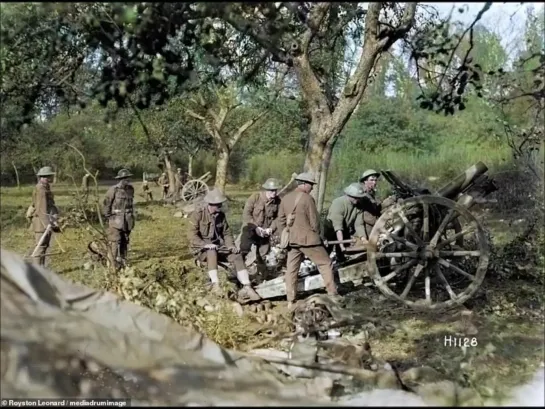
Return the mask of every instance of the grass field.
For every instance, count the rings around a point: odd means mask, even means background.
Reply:
[[[371,346],[374,354],[384,359],[396,362],[400,367],[431,366],[448,377],[474,389],[483,396],[499,395],[510,387],[527,381],[543,359],[543,289],[525,280],[500,280],[492,270],[487,276],[480,291],[465,306],[472,311],[472,323],[478,331],[474,336],[479,345],[464,352],[459,348],[444,346],[444,335],[463,334],[459,315],[455,313],[430,315],[407,310],[384,299],[376,288],[369,286],[347,296],[351,308],[400,324],[405,330],[386,334],[378,331],[371,337]],[[148,269],[157,264],[177,266],[168,274],[176,274],[180,267],[195,274],[202,274],[195,269],[187,248],[187,219],[173,218],[176,209],[157,203],[145,203],[142,197],[136,196],[137,224],[131,236],[129,258],[135,269]],[[92,239],[91,233],[83,227],[68,228],[57,237],[59,243],[54,243],[51,251],[56,252],[62,246],[64,253],[50,257],[50,268],[65,277],[95,288],[103,288],[105,277],[99,270],[83,270],[83,264],[88,261],[86,244]],[[31,198],[32,186],[18,188],[1,188],[1,224],[2,248],[28,255],[33,244],[33,238],[24,215]],[[250,313],[240,317],[231,312],[215,312],[201,328],[211,338],[227,347],[243,349],[255,339],[254,331],[257,325]],[[497,246],[503,245],[514,235],[513,226],[484,212],[479,217],[491,231]],[[229,187],[227,194],[231,200],[228,205],[228,217],[235,232],[239,231],[243,203],[251,192]],[[53,186],[56,202],[62,212],[66,213],[73,202],[70,185],[57,184]],[[107,189],[106,184],[99,188],[101,197]],[[160,197],[158,188],[154,186],[154,197]],[[140,193],[140,183],[135,183],[135,191]],[[274,308],[281,309],[283,302],[277,302]],[[201,277],[199,286],[206,281]],[[202,322],[202,317],[194,320]]]

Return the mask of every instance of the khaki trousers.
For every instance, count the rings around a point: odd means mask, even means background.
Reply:
[[[43,241],[41,246],[36,250],[35,257],[37,260],[39,265],[44,266],[45,266],[46,255],[45,257],[45,255],[50,244],[50,242],[52,237],[52,233],[50,230],[49,233],[45,236],[44,241]],[[35,241],[36,245],[38,245],[42,236],[45,232],[35,232]]]
[[[116,268],[120,268],[121,264],[127,261],[127,256],[130,233],[130,231],[122,230],[110,227],[108,229],[108,238],[110,245]]]
[[[295,301],[297,289],[298,275],[300,266],[305,256],[309,258],[317,267],[323,279],[328,294],[338,294],[334,280],[333,267],[332,262],[326,250],[322,245],[317,246],[299,247],[289,247],[287,258],[287,266],[285,276],[286,293],[288,302]]]
[[[227,262],[232,264],[235,266],[235,270],[238,272],[246,269],[246,267],[241,254],[231,254],[219,253],[215,250],[207,250],[202,252],[198,255],[198,259],[203,262],[206,262],[207,264],[208,271],[217,270],[218,268],[218,262]]]

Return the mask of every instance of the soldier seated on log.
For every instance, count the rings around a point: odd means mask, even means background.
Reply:
[[[224,212],[222,210],[222,204],[228,199],[219,191],[213,188],[203,199],[204,204],[194,211],[190,220],[189,240],[194,256],[199,260],[207,263],[208,273],[214,292],[221,294],[218,276],[218,261],[231,263],[235,266],[238,281],[242,284],[243,288],[239,295],[254,301],[261,299],[251,286],[248,272],[242,256],[237,248]]]
[[[263,269],[264,265],[263,257],[270,251],[270,238],[277,233],[277,221],[280,202],[280,198],[276,195],[281,186],[280,181],[270,177],[262,186],[264,191],[252,194],[246,202],[243,213],[243,224],[241,236],[240,249],[244,258],[250,253],[252,244],[256,246],[256,258],[258,269]]]
[[[366,232],[363,217],[363,210],[357,205],[366,194],[359,183],[353,183],[344,190],[344,195],[333,200],[328,212],[324,225],[324,235],[327,241],[339,241],[348,240],[354,237],[359,238],[364,244],[366,241]],[[344,260],[344,254],[347,244],[340,243],[335,246],[338,261]]]
[[[383,210],[395,203],[395,197],[391,196],[387,198],[382,202],[376,198],[376,187],[378,180],[380,177],[380,173],[372,169],[364,170],[359,182],[365,193],[357,205],[363,210],[363,219],[365,227],[366,237],[368,240],[372,230],[372,229],[378,218],[380,217]]]

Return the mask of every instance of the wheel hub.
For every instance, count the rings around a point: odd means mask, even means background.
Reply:
[[[438,257],[438,255],[437,251],[428,245],[418,249],[418,258],[423,261],[427,261]]]

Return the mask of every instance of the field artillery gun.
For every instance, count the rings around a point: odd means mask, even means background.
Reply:
[[[465,303],[477,290],[485,277],[489,256],[489,245],[487,236],[483,228],[469,209],[497,189],[493,180],[486,176],[488,169],[482,162],[478,162],[433,194],[423,189],[414,189],[407,185],[393,171],[381,171],[384,178],[391,184],[397,200],[396,204],[384,210],[371,231],[367,243],[359,245],[351,239],[344,242],[354,244],[346,250],[347,258],[338,264],[332,252],[338,282],[360,284],[366,277],[372,279],[375,285],[385,296],[415,309],[428,310],[441,310]],[[325,287],[322,278],[310,260],[305,260],[301,266],[298,287],[299,292],[316,290]],[[274,298],[285,294],[284,278],[280,276],[260,282],[255,288],[262,298]],[[283,262],[278,263],[271,254],[265,258],[277,276],[285,269]],[[278,249],[273,247],[271,253],[279,253]],[[326,244],[337,244],[340,242],[330,242]]]

